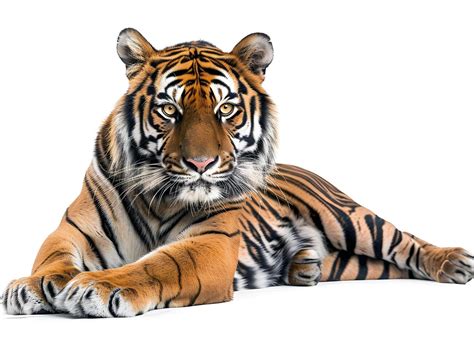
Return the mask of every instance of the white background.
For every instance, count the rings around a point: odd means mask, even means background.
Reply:
[[[0,286],[5,286],[11,279],[27,275],[41,242],[57,225],[65,209],[78,193],[91,156],[96,130],[127,87],[124,67],[115,53],[115,40],[122,27],[136,27],[158,48],[193,39],[205,39],[228,51],[246,34],[257,31],[271,35],[275,50],[275,60],[268,69],[265,87],[279,106],[281,134],[279,161],[296,164],[319,173],[361,203],[400,227],[441,246],[463,246],[474,252],[472,205],[474,201],[473,139],[474,99],[474,8],[469,1],[380,1],[272,2],[244,1],[221,2],[191,1],[114,1],[107,4],[83,1],[55,3],[44,1],[4,1],[0,6],[0,107],[1,211]],[[233,303],[156,311],[137,318],[113,320],[81,320],[55,316],[13,317],[0,314],[2,354],[13,347],[15,352],[66,356],[103,353],[143,355],[269,355],[416,355],[472,354],[472,323],[474,319],[474,283],[458,286],[418,281],[325,283],[313,288],[286,287],[236,293]]]

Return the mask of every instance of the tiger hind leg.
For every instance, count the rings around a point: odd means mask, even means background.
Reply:
[[[357,233],[345,236],[345,240],[337,239],[330,235],[328,237],[332,245],[345,253],[339,253],[328,271],[327,280],[350,280],[343,277],[344,271],[359,271],[352,274],[354,279],[378,279],[377,274],[381,273],[381,278],[391,278],[390,272],[398,279],[400,271],[411,271],[411,277],[419,279],[426,279],[446,283],[467,283],[474,275],[474,257],[462,248],[443,248],[432,245],[407,232],[400,231],[391,224],[363,208],[359,208],[359,213],[355,214],[354,220],[356,224],[352,227],[357,227]],[[359,258],[349,259],[351,254],[355,254]],[[364,269],[365,265],[370,266],[372,269]]]
[[[324,258],[321,263],[321,281],[362,280],[393,279],[428,279],[448,283],[466,283],[471,280],[474,273],[474,258],[465,252],[465,250],[460,248],[441,248],[422,242],[422,248],[424,252],[421,265],[426,272],[424,275],[418,274],[416,270],[399,268],[396,264],[387,261],[350,253],[345,251],[336,251],[331,253]],[[417,239],[420,243],[423,241]]]
[[[345,251],[335,251],[326,256],[323,260],[321,266],[321,281],[365,280],[390,279],[403,279],[416,278],[409,269],[401,269],[394,264],[389,262],[360,255],[352,254]]]

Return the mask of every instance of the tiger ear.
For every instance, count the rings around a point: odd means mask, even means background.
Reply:
[[[135,75],[140,70],[142,66],[152,54],[156,52],[152,45],[136,30],[132,28],[126,28],[120,32],[117,42],[117,53],[126,66],[126,74],[129,79]]]
[[[261,77],[262,82],[263,81],[266,69],[273,59],[273,47],[269,36],[263,33],[253,33],[242,39],[233,49],[231,53],[238,57],[252,72]]]

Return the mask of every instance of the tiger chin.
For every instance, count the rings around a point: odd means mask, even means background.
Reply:
[[[354,201],[318,175],[295,166],[275,164],[274,155],[277,138],[277,122],[272,101],[262,87],[266,70],[273,58],[273,48],[269,37],[261,32],[248,35],[228,53],[205,41],[188,42],[157,50],[135,29],[125,29],[120,33],[117,44],[118,55],[125,64],[129,87],[99,131],[91,164],[86,173],[80,195],[67,209],[57,229],[46,238],[38,253],[30,276],[11,281],[2,295],[3,306],[8,314],[68,313],[82,317],[110,317],[133,316],[155,309],[230,301],[235,290],[284,285],[314,286],[321,281],[416,278],[448,283],[467,283],[474,275],[474,257],[462,248],[439,248],[399,229]]]

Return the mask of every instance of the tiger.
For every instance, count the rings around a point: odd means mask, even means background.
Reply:
[[[228,53],[205,41],[191,41],[157,50],[136,29],[128,28],[120,32],[117,42],[117,52],[126,69],[129,87],[100,128],[96,138],[92,161],[86,172],[80,194],[66,210],[57,229],[46,238],[37,255],[30,276],[14,280],[8,284],[1,298],[6,314],[65,313],[80,317],[131,317],[156,309],[225,302],[232,299],[234,291],[282,285],[313,286],[320,282],[377,279],[421,279],[447,283],[467,283],[474,276],[474,257],[463,248],[440,248],[396,227],[354,201],[320,176],[301,168],[274,162],[278,136],[275,104],[262,86],[267,70],[273,59],[273,46],[269,36],[263,33],[253,33],[245,37]]]

